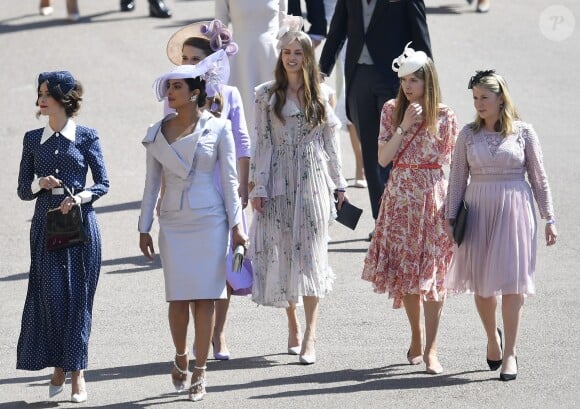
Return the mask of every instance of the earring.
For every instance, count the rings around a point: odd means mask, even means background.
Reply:
[[[198,98],[197,95],[192,95],[190,99],[191,102],[196,102]]]

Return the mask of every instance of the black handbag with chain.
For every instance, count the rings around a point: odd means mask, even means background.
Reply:
[[[46,216],[46,221],[45,244],[47,250],[52,251],[61,249],[85,243],[89,241],[84,231],[83,226],[82,210],[80,204],[74,204],[66,215],[60,211],[60,207],[48,210]],[[65,185],[64,188],[70,197],[73,197],[72,193]]]

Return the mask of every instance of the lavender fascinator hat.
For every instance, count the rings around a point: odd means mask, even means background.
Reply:
[[[428,57],[426,53],[422,51],[416,51],[409,46],[411,42],[407,43],[403,52],[400,56],[394,59],[392,65],[392,70],[398,73],[398,77],[401,78],[405,76],[413,73],[425,65],[428,61]]]
[[[182,65],[178,66],[171,71],[160,76],[153,82],[153,90],[156,97],[159,101],[166,97],[169,79],[183,79],[200,77],[206,81],[206,87],[217,84],[227,83],[230,71],[228,58],[226,51],[222,49],[210,55],[195,65]]]
[[[38,87],[45,82],[47,83],[48,90],[51,95],[63,97],[67,95],[76,85],[76,81],[72,75],[69,71],[54,71],[52,72],[43,72],[39,75],[37,83]]]
[[[304,25],[304,21],[302,17],[299,16],[287,15],[282,11],[280,14],[280,27],[276,39],[278,40],[277,47],[279,49],[290,43],[298,38],[298,36],[302,34],[302,29]],[[307,35],[306,38],[311,39]]]
[[[191,24],[181,28],[171,36],[167,44],[167,55],[170,61],[176,65],[181,65],[183,44],[188,38],[195,37],[204,38],[210,40],[210,46],[213,51],[224,50],[228,57],[236,54],[239,49],[238,45],[232,41],[232,37],[231,33],[226,26],[219,20],[215,19],[210,21],[204,21]]]

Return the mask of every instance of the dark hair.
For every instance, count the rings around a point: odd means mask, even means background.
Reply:
[[[197,104],[199,108],[203,108],[206,104],[207,100],[207,95],[205,87],[205,81],[199,77],[194,78],[185,78],[184,80],[187,84],[190,91],[197,89],[201,90],[198,96],[197,100]]]
[[[73,89],[69,91],[66,95],[56,95],[50,94],[51,97],[64,107],[66,116],[70,118],[76,115],[80,109],[80,102],[82,101],[83,89],[82,85],[79,81],[75,81],[75,85]],[[34,105],[39,106],[38,101],[38,94]],[[37,91],[37,95],[40,90],[40,86],[43,84],[38,84]],[[36,115],[38,117],[41,115],[39,110]]]
[[[202,51],[206,58],[214,52],[211,48],[209,39],[200,37],[188,37],[183,43],[182,47],[189,46],[194,47]],[[223,102],[224,98],[221,92],[217,92],[212,99],[209,110],[215,117],[221,117],[222,112],[223,108]]]
[[[209,39],[204,38],[200,37],[188,37],[183,43],[182,47],[185,46],[189,46],[197,48],[201,50],[206,56],[206,57],[210,55],[214,52],[211,48]]]

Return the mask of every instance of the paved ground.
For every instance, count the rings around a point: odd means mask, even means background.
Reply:
[[[427,1],[433,46],[446,102],[456,111],[462,124],[474,116],[466,81],[475,69],[494,67],[506,76],[523,117],[534,124],[540,136],[555,201],[560,239],[555,249],[540,246],[537,267],[538,296],[527,300],[519,350],[519,380],[506,384],[496,381],[497,374],[486,371],[484,335],[470,296],[452,297],[446,305],[441,327],[440,357],[446,371],[440,376],[425,375],[422,368],[405,365],[409,337],[404,311],[393,311],[386,297],[373,294],[369,284],[360,280],[361,266],[368,245],[363,239],[373,227],[365,190],[350,189],[351,200],[365,208],[361,224],[354,233],[339,225],[332,227],[331,258],[337,277],[334,292],[322,303],[317,347],[318,363],[308,367],[298,365],[296,358],[285,355],[286,337],[284,311],[257,307],[248,298],[233,298],[228,337],[233,358],[230,362],[209,362],[207,399],[197,405],[210,408],[373,407],[496,408],[580,408],[577,376],[580,361],[577,350],[579,301],[576,297],[580,228],[578,212],[580,142],[575,124],[580,108],[578,97],[579,31],[571,25],[573,16],[580,20],[580,4],[575,0],[559,0],[572,17],[557,9],[542,13],[553,2],[537,0],[513,2],[495,0],[490,14],[478,15],[461,0]],[[102,274],[95,302],[93,333],[87,374],[89,402],[81,406],[106,408],[189,407],[193,404],[173,394],[169,376],[173,351],[166,319],[162,274],[158,263],[148,265],[138,251],[136,225],[144,175],[144,151],[139,142],[148,124],[158,119],[162,108],[153,99],[150,86],[155,77],[170,67],[163,53],[167,38],[179,25],[213,16],[213,1],[167,0],[176,17],[170,20],[148,19],[146,0],[137,0],[137,10],[131,14],[118,13],[118,0],[79,1],[83,19],[77,25],[65,22],[64,1],[56,0],[55,17],[38,17],[36,1],[2,1],[0,21],[0,90],[0,155],[4,163],[0,186],[0,322],[0,408],[73,407],[65,401],[46,402],[49,371],[27,372],[15,371],[16,344],[27,283],[29,225],[33,204],[19,201],[15,193],[22,136],[26,130],[42,125],[34,118],[35,79],[39,71],[69,68],[85,85],[86,95],[79,122],[99,129],[111,180],[111,193],[97,203],[104,241]],[[346,177],[353,177],[353,163],[346,134],[343,143]]]

